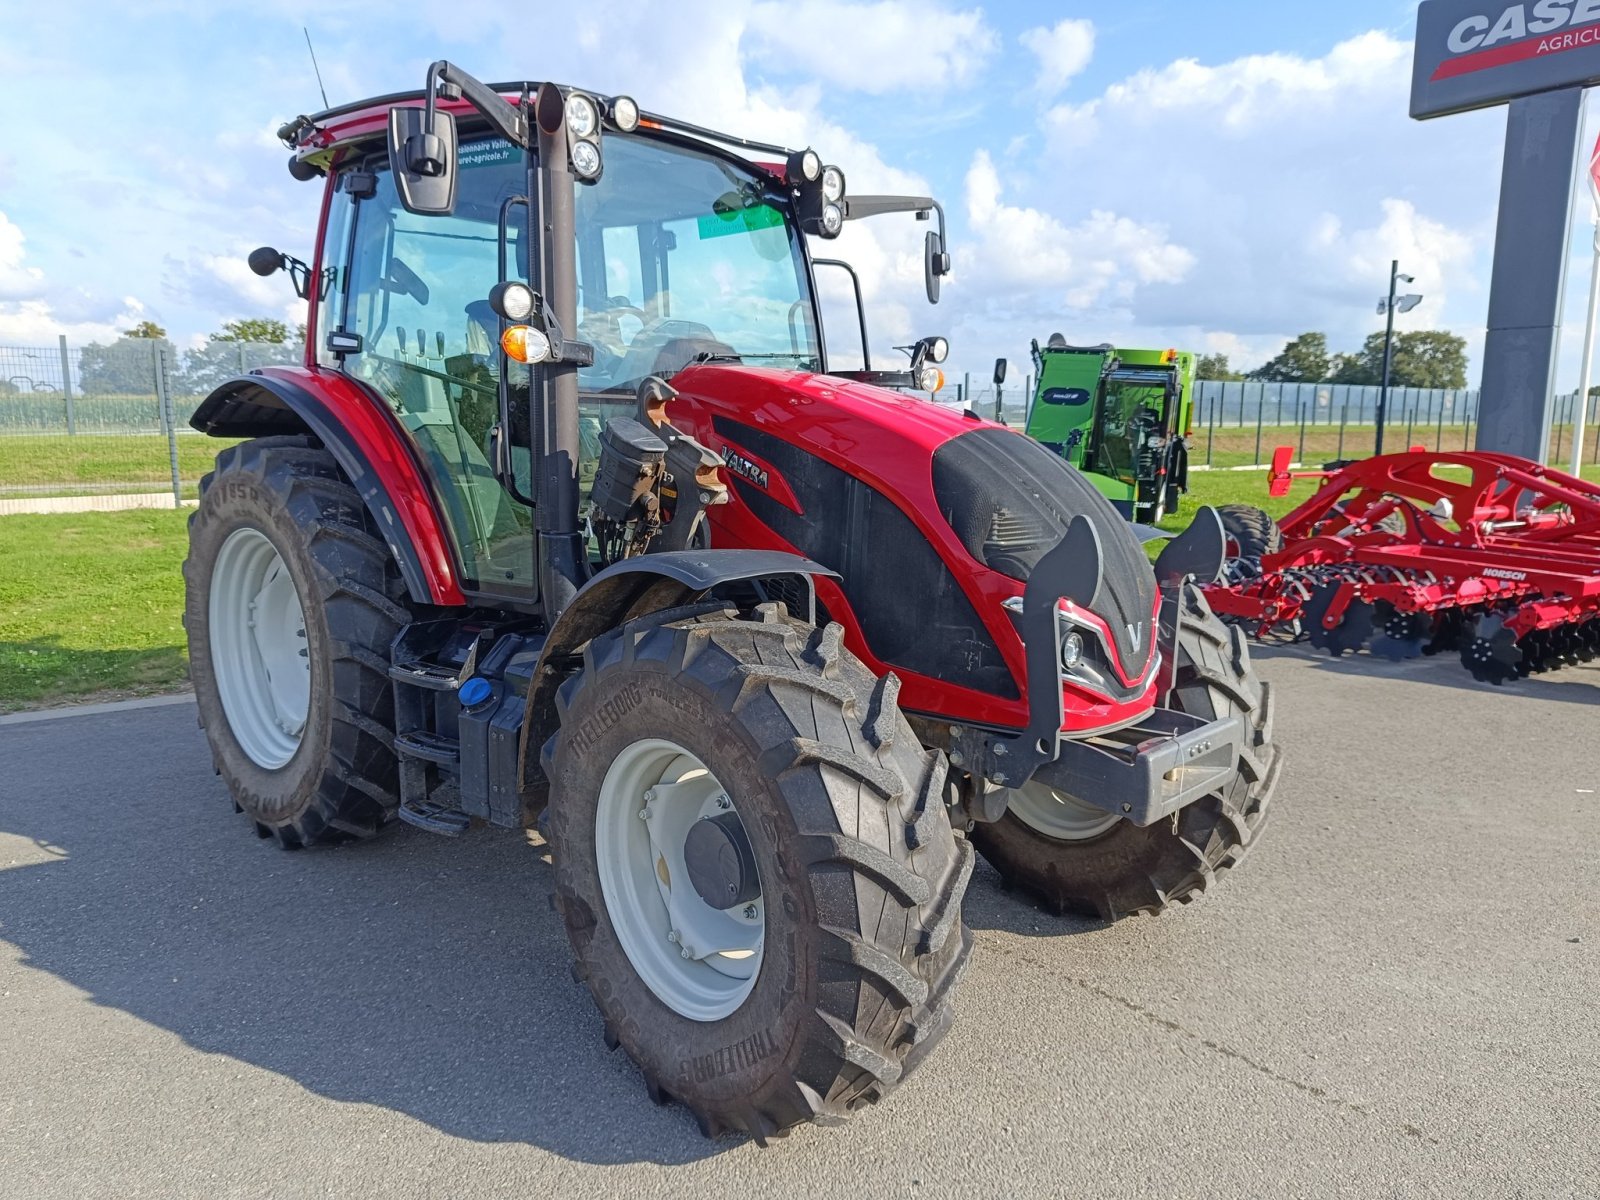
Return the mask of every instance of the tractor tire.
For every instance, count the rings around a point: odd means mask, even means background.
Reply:
[[[1228,557],[1259,560],[1265,555],[1281,550],[1283,545],[1282,533],[1276,521],[1262,509],[1246,504],[1226,504],[1217,507],[1228,546]]]
[[[389,550],[369,526],[364,506],[330,454],[302,436],[255,439],[220,451],[214,471],[202,480],[199,505],[189,521],[189,553],[183,567],[191,678],[216,770],[257,833],[286,849],[371,836],[393,817],[398,805],[392,693],[387,673],[391,641],[411,616],[395,597],[402,593]]]
[[[886,1095],[935,1045],[952,1024],[952,993],[972,947],[959,907],[974,864],[973,848],[950,827],[942,798],[947,765],[941,751],[924,751],[897,708],[895,677],[876,678],[843,647],[841,626],[813,629],[769,602],[748,618],[719,603],[645,617],[595,639],[585,650],[582,669],[557,694],[561,726],[542,751],[552,789],[547,830],[555,868],[554,898],[576,956],[574,972],[599,1007],[608,1046],[627,1050],[654,1101],[683,1103],[708,1137],[741,1130],[762,1144],[804,1122],[836,1123]],[[737,817],[760,893],[715,915],[743,919],[756,959],[742,981],[711,973],[721,954],[691,953],[689,933],[714,907],[666,865],[678,839],[666,829],[696,828],[695,807],[671,817],[686,782],[721,790],[712,799]],[[684,766],[633,770],[650,752]]]
[[[1260,837],[1281,762],[1272,738],[1273,700],[1270,686],[1256,679],[1243,630],[1226,626],[1214,615],[1199,588],[1185,586],[1180,602],[1185,606],[1173,708],[1211,721],[1245,712],[1252,729],[1230,786],[1192,803],[1168,819],[1143,828],[1104,816],[1099,822],[1083,803],[1035,784],[1014,794],[1012,806],[999,822],[974,826],[972,841],[1008,884],[1034,893],[1052,910],[1097,916],[1108,922],[1139,913],[1155,914],[1198,897],[1222,874],[1239,863]],[[1163,637],[1170,637],[1173,600],[1163,612]]]

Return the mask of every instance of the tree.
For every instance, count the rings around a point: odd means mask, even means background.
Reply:
[[[1395,334],[1390,371],[1391,386],[1446,389],[1464,389],[1467,385],[1466,339],[1445,331],[1409,331]],[[1382,384],[1385,333],[1370,334],[1357,354],[1338,356],[1330,380],[1335,383],[1377,386]]]
[[[224,322],[222,332],[210,334],[210,341],[215,342],[235,343],[246,342],[274,345],[285,345],[291,342],[290,330],[284,321],[267,318],[246,318]]]
[[[91,395],[123,395],[155,397],[155,355],[162,355],[169,373],[177,362],[175,347],[164,337],[127,334],[108,344],[90,343],[82,348],[79,360],[79,373],[82,392]]]
[[[1198,356],[1196,367],[1196,378],[1205,381],[1238,381],[1244,376],[1232,370],[1228,355],[1219,353]]]
[[[1282,353],[1248,375],[1249,379],[1269,382],[1320,382],[1327,378],[1330,362],[1326,335],[1318,332],[1307,332],[1287,343]]]
[[[132,329],[122,331],[121,337],[125,338],[155,340],[163,340],[167,338],[168,334],[164,327],[150,320],[144,320],[135,325]]]

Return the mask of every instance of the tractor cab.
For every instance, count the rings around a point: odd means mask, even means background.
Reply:
[[[938,219],[925,253],[930,301],[949,268],[942,207],[929,197],[849,196],[843,172],[814,153],[738,139],[642,112],[632,99],[560,89],[563,126],[545,141],[565,156],[571,195],[540,195],[541,147],[531,131],[534,85],[485,85],[437,63],[427,92],[330,110],[284,128],[296,174],[329,176],[326,220],[313,274],[318,283],[308,353],[320,368],[339,373],[383,397],[422,459],[447,521],[464,591],[528,603],[540,595],[533,530],[540,486],[533,464],[567,426],[548,399],[530,394],[530,387],[575,386],[577,493],[585,503],[596,481],[604,431],[613,419],[635,416],[646,379],[668,381],[692,362],[729,362],[811,373],[831,371],[814,278],[824,267],[854,273],[846,262],[813,259],[805,234],[834,239],[848,220],[894,212]],[[556,202],[570,209],[574,239],[547,259],[570,253],[577,286],[570,315],[549,304],[525,312],[500,308],[490,296],[500,285],[527,281],[513,293],[536,306],[562,264],[540,260],[534,223]],[[919,342],[905,371],[873,371],[869,349],[845,378],[894,388],[927,384],[946,350],[944,338]],[[259,268],[270,273],[288,260],[264,250]],[[858,316],[863,347],[868,335],[857,283]]]
[[[1181,352],[1120,349],[1107,345],[1074,348],[1057,333],[1043,349],[1036,341],[1031,345],[1038,383],[1028,417],[1027,432],[1085,474],[1124,516],[1132,520],[1154,522],[1177,509],[1181,494],[1187,490],[1187,440],[1194,374],[1194,355]]]

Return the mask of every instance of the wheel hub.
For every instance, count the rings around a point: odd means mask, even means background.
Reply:
[[[232,735],[251,760],[268,771],[284,767],[298,749],[308,716],[311,692],[310,666],[303,608],[291,573],[272,541],[262,531],[245,526],[231,533],[220,548],[212,570],[208,614],[213,675]]]
[[[711,908],[723,911],[756,899],[760,893],[759,876],[751,847],[742,822],[736,813],[729,811],[715,817],[703,818],[692,826],[685,841],[684,856],[689,879],[700,898]]]
[[[705,1022],[719,1021],[739,1009],[754,988],[763,961],[765,916],[760,875],[743,821],[729,793],[694,754],[666,739],[641,739],[617,754],[602,783],[596,810],[596,858],[602,896],[617,939],[642,982],[666,1005],[689,1019]]]
[[[1025,825],[1036,832],[1060,841],[1082,841],[1103,835],[1119,823],[1120,817],[1035,780],[1010,793],[1009,810]]]

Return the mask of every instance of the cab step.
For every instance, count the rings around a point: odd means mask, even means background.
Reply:
[[[400,820],[431,833],[452,837],[458,837],[470,828],[471,818],[459,809],[431,802],[403,802],[396,812]]]
[[[388,674],[396,682],[430,691],[448,692],[458,690],[460,673],[456,668],[421,662],[398,662],[390,665]]]
[[[458,739],[427,731],[415,731],[397,734],[394,741],[395,750],[399,755],[444,766],[455,767],[460,761],[460,748]]]

